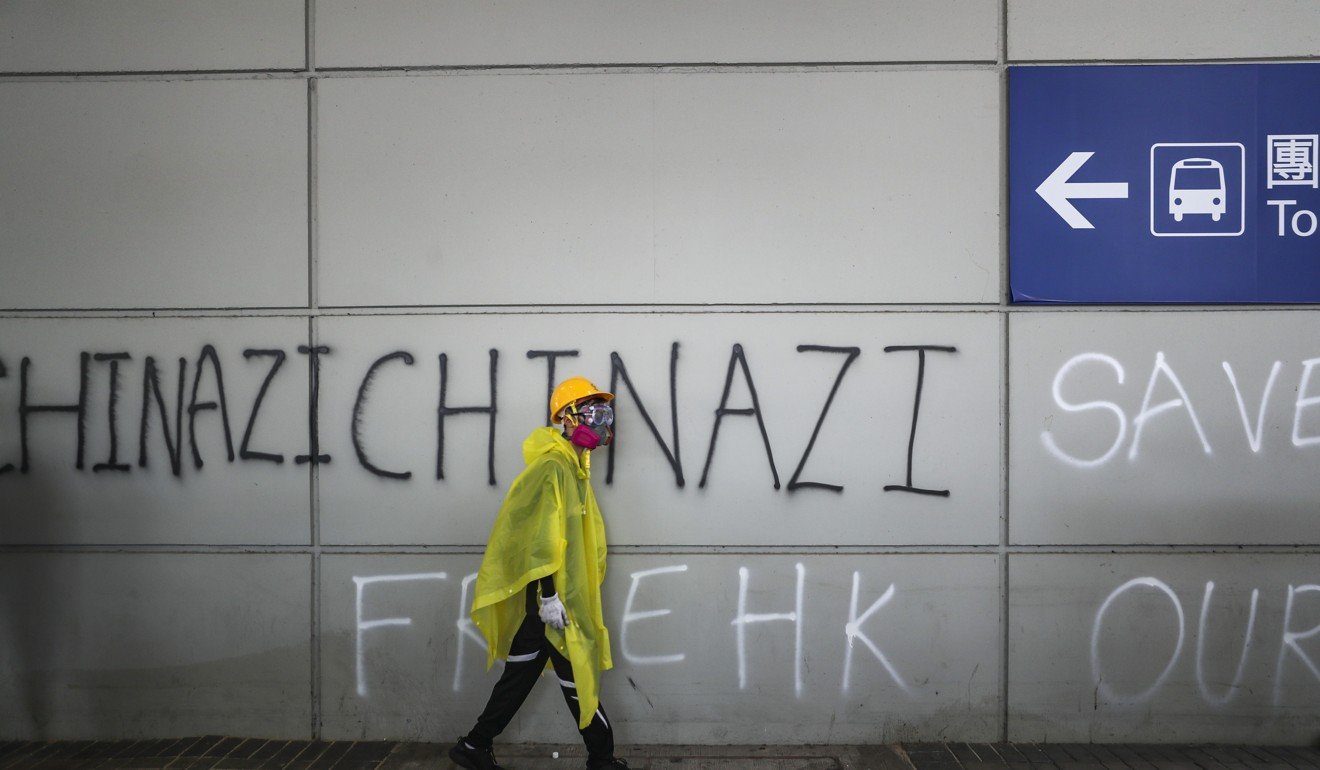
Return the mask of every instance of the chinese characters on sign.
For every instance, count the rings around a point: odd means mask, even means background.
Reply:
[[[1320,147],[1320,135],[1268,135],[1267,140],[1268,188],[1290,185],[1304,185],[1317,188],[1316,160],[1317,151]]]
[[[1009,266],[1012,301],[1086,303],[1320,302],[1320,100],[1296,98],[1299,93],[1320,93],[1320,63],[1285,64],[1069,66],[1014,66],[1009,69]]]
[[[1280,186],[1306,186],[1317,188],[1316,160],[1320,134],[1306,135],[1268,135],[1267,140],[1268,153],[1267,162],[1267,187],[1271,189]],[[1298,200],[1268,199],[1266,204],[1277,209],[1277,236],[1284,237],[1290,234],[1301,237],[1308,237],[1314,234],[1317,228],[1317,215],[1315,211],[1297,207]]]

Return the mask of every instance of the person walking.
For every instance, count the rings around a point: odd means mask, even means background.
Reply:
[[[493,753],[493,740],[505,729],[549,663],[586,746],[588,770],[627,768],[627,762],[615,757],[613,731],[599,696],[600,673],[612,667],[608,632],[603,621],[600,587],[605,575],[606,543],[603,520],[590,483],[590,451],[613,440],[613,396],[582,377],[572,377],[555,386],[549,404],[552,425],[534,429],[522,444],[526,467],[511,485],[495,521],[477,578],[471,617],[488,644],[487,668],[502,659],[506,665],[474,727],[448,753],[454,763],[469,770],[502,770]]]

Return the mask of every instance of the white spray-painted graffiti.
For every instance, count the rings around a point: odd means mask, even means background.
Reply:
[[[650,665],[682,662],[686,657],[685,653],[650,656],[631,654],[628,644],[628,632],[630,625],[638,621],[650,618],[663,617],[672,613],[671,608],[634,612],[632,608],[642,579],[659,575],[687,571],[687,565],[671,565],[663,567],[631,573],[631,585],[625,602],[623,615],[620,624],[620,641],[621,653],[628,662],[637,665]]]
[[[1157,577],[1143,576],[1129,580],[1113,590],[1100,605],[1093,621],[1090,642],[1090,657],[1093,682],[1100,696],[1108,703],[1123,706],[1143,705],[1149,702],[1166,686],[1182,655],[1186,634],[1186,618],[1182,601],[1175,590]],[[1114,687],[1101,653],[1101,643],[1107,614],[1120,598],[1142,588],[1155,590],[1167,597],[1177,624],[1177,640],[1163,669],[1146,688],[1136,692],[1119,692]],[[1207,580],[1204,588],[1197,634],[1195,673],[1197,687],[1205,703],[1213,707],[1225,707],[1242,692],[1244,671],[1253,649],[1260,591],[1254,588],[1251,593],[1250,608],[1237,665],[1231,682],[1221,695],[1213,692],[1206,673],[1205,658],[1205,641],[1208,636],[1208,619],[1215,583]],[[1290,654],[1302,662],[1320,683],[1320,669],[1300,643],[1320,633],[1320,624],[1303,631],[1292,629],[1295,598],[1299,595],[1320,590],[1320,585],[1309,584],[1297,586],[1289,584],[1287,588],[1273,679],[1273,705],[1279,706],[1285,683],[1282,671]]]
[[[1113,440],[1106,450],[1094,457],[1080,456],[1061,447],[1052,429],[1041,432],[1041,441],[1049,453],[1060,461],[1079,468],[1095,468],[1107,464],[1122,448],[1132,426],[1132,439],[1126,455],[1130,462],[1138,460],[1143,432],[1154,418],[1174,410],[1182,410],[1194,430],[1204,455],[1212,455],[1213,449],[1187,389],[1163,352],[1159,350],[1155,357],[1140,408],[1130,421],[1125,411],[1117,402],[1099,399],[1076,403],[1064,396],[1064,382],[1077,371],[1100,365],[1110,368],[1118,385],[1125,384],[1126,370],[1117,359],[1104,353],[1088,352],[1073,356],[1056,372],[1051,389],[1054,404],[1066,413],[1106,412],[1112,415],[1115,423]],[[1222,367],[1233,393],[1248,445],[1254,454],[1260,452],[1269,401],[1283,364],[1274,360],[1264,384],[1253,427],[1245,398],[1232,365],[1223,360]],[[1292,405],[1293,413],[1291,445],[1298,448],[1320,444],[1320,434],[1304,435],[1303,418],[1307,410],[1320,404],[1320,395],[1308,395],[1312,371],[1320,362],[1320,358],[1302,360],[1296,399]],[[1178,396],[1152,405],[1152,399],[1161,381],[1174,389]]]
[[[1205,670],[1205,643],[1207,636],[1207,619],[1215,585],[1213,581],[1206,581],[1198,627],[1196,659],[1196,677],[1199,690],[1206,701],[1216,706],[1226,705],[1238,692],[1253,637],[1259,602],[1259,589],[1253,589],[1251,594],[1250,613],[1247,624],[1242,649],[1234,675],[1229,686],[1223,695],[1214,695],[1207,684]]]
[[[845,630],[848,642],[846,647],[842,688],[844,693],[848,692],[851,680],[851,670],[854,642],[860,640],[869,649],[892,679],[905,693],[911,693],[911,688],[876,644],[862,632],[861,627],[863,623],[892,599],[896,590],[895,584],[891,583],[881,597],[872,604],[862,615],[858,616],[857,611],[861,577],[859,572],[854,572],[849,617]]]
[[[806,570],[802,563],[795,564],[795,595],[793,612],[749,614],[747,602],[751,572],[745,567],[739,567],[739,595],[736,615],[729,624],[735,627],[733,642],[738,663],[739,690],[747,690],[749,683],[747,660],[750,646],[746,630],[749,624],[777,621],[794,623],[794,692],[801,697],[805,687],[802,665]],[[898,590],[893,583],[862,614],[858,614],[862,575],[856,570],[852,578],[852,589],[848,619],[843,628],[844,660],[841,692],[848,693],[852,680],[854,642],[859,640],[871,653],[887,675],[905,695],[914,696],[916,692],[877,643],[865,633],[863,626],[893,600]],[[365,608],[367,589],[371,585],[432,580],[447,581],[446,572],[423,572],[353,577],[355,588],[355,633],[356,691],[359,697],[368,697],[368,632],[384,628],[413,626],[413,619],[407,616],[368,619]],[[671,615],[672,609],[633,610],[641,581],[688,572],[687,564],[673,564],[631,573],[629,590],[618,627],[620,657],[630,666],[662,666],[683,663],[687,658],[686,652],[657,655],[640,654],[629,649],[629,630],[632,625]],[[462,578],[455,630],[457,637],[452,688],[455,693],[462,690],[462,672],[468,668],[465,658],[468,641],[475,643],[484,651],[487,646],[467,615],[476,574],[471,573]]]
[[[1181,603],[1173,590],[1160,580],[1148,577],[1142,577],[1130,580],[1111,593],[1102,604],[1096,615],[1091,636],[1091,656],[1093,676],[1098,687],[1107,700],[1117,703],[1140,703],[1145,701],[1164,684],[1168,678],[1182,651],[1185,635],[1185,617]],[[1136,586],[1149,586],[1161,591],[1169,597],[1176,611],[1178,619],[1178,639],[1172,656],[1153,684],[1145,690],[1131,695],[1116,693],[1105,678],[1100,659],[1100,638],[1105,614],[1117,597]]]
[[[772,613],[750,614],[746,611],[748,585],[750,573],[746,567],[739,567],[739,584],[738,613],[731,623],[737,630],[737,643],[739,682],[739,688],[744,691],[747,687],[746,654],[746,626],[751,623],[778,621],[786,621],[794,623],[794,691],[800,698],[802,691],[802,677],[801,664],[802,656],[803,594],[805,567],[799,562],[795,567],[797,577],[795,595],[796,599],[794,611],[786,613]]]
[[[366,586],[377,583],[399,582],[425,580],[447,580],[447,574],[443,572],[431,572],[396,575],[385,575],[353,578],[355,583],[356,627],[357,641],[356,650],[357,690],[359,696],[367,696],[366,678],[364,672],[365,666],[363,654],[363,636],[366,631],[384,627],[397,626],[410,626],[413,622],[412,617],[399,617],[364,620],[364,591]]]

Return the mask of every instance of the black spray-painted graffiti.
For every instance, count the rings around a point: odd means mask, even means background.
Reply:
[[[213,345],[205,344],[192,367],[192,384],[188,388],[189,360],[178,357],[172,406],[167,399],[168,389],[162,386],[162,368],[153,355],[142,359],[143,384],[138,425],[138,468],[148,468],[152,421],[157,420],[172,475],[184,475],[184,416],[194,472],[206,465],[198,445],[198,415],[214,413],[222,426],[226,461],[285,463],[285,453],[255,449],[250,445],[271,383],[285,371],[286,351],[278,348],[249,348],[241,351],[246,362],[269,361],[263,380],[246,408],[246,419],[237,452],[233,440],[230,400],[226,390],[221,358]],[[93,365],[107,365],[108,457],[92,465],[92,473],[132,471],[132,466],[120,459],[122,368],[134,360],[129,352],[82,352],[79,356],[79,385],[76,403],[34,403],[31,391],[32,358],[21,357],[18,408],[20,464],[0,464],[0,474],[31,472],[30,435],[37,417],[68,414],[76,418],[77,441],[74,468],[84,471]],[[698,487],[708,486],[721,425],[726,418],[753,417],[759,430],[774,490],[782,487],[747,351],[736,342],[731,351]],[[678,488],[687,485],[680,450],[678,387],[679,341],[670,345],[669,370],[670,431],[666,438],[640,395],[619,352],[610,352],[610,390],[629,400],[669,464]],[[487,416],[487,483],[495,487],[495,437],[499,410],[497,388],[500,350],[489,349],[489,403],[453,406],[449,399],[449,356],[438,353],[439,389],[436,410],[436,480],[445,480],[446,423],[459,414]],[[418,361],[410,351],[396,350],[374,359],[361,378],[351,414],[351,442],[359,465],[376,477],[400,481],[412,480],[414,471],[384,468],[369,456],[363,438],[364,415],[375,379],[388,365],[414,366]],[[841,493],[844,485],[801,478],[838,390],[854,361],[863,353],[860,347],[805,344],[796,347],[798,353],[832,353],[844,357],[816,420],[811,436],[788,482],[787,491],[815,489]],[[941,345],[897,345],[883,348],[885,354],[916,352],[917,360],[904,483],[888,484],[883,490],[948,497],[949,490],[920,487],[913,483],[913,464],[929,352],[956,354],[956,347]],[[309,383],[307,452],[293,456],[294,464],[328,465],[333,457],[320,449],[320,381],[322,358],[333,358],[332,345],[299,346],[296,353],[307,357]],[[546,402],[555,383],[557,359],[579,357],[579,350],[528,350],[525,357],[546,361]],[[730,399],[735,377],[740,377],[750,397],[751,407],[731,407]],[[617,442],[607,447],[605,484],[613,484]],[[199,400],[203,380],[209,380],[215,400]],[[0,380],[9,377],[4,362],[0,359]]]

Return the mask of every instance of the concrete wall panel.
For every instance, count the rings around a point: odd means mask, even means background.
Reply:
[[[495,679],[464,616],[481,549],[554,380],[579,372],[618,392],[619,440],[592,458],[612,553],[605,594],[617,668],[606,677],[605,700],[623,743],[713,743],[1043,740],[1311,742],[1320,680],[1320,584],[1309,570],[1320,547],[1314,466],[1320,442],[1315,313],[1304,308],[1020,308],[1003,306],[1004,63],[1320,59],[1320,19],[1309,0],[1045,2],[1022,0],[536,2],[0,0],[0,312],[0,652],[0,740],[198,735],[449,740],[469,726]],[[550,679],[506,734],[510,741],[578,740]]]
[[[1320,454],[1320,412],[1313,403],[1320,391],[1316,317],[1311,313],[1253,311],[1142,313],[1051,312],[1016,314],[1011,320],[1010,442],[1011,536],[1014,543],[1319,543],[1320,525],[1315,516],[1315,463]]]
[[[300,80],[298,81],[0,82],[0,137],[0,253],[4,253],[7,279],[0,286],[0,308],[231,307],[305,305],[307,300],[306,87]]]
[[[1311,56],[1320,55],[1320,14],[1311,0],[1108,0],[1081,2],[1059,2],[1055,0],[1008,0],[1008,60],[1212,59]]]
[[[317,61],[320,67],[541,64],[844,62],[995,60],[997,49],[998,6],[993,0],[917,2],[910,0],[833,0],[803,4],[789,1],[705,3],[700,0],[677,0],[640,4],[620,4],[595,0],[509,2],[493,7],[450,1],[392,0],[362,4],[350,0],[319,0],[316,13]]]
[[[1014,741],[1091,742],[1167,742],[1175,730],[1179,742],[1303,744],[1314,739],[1315,705],[1320,690],[1315,661],[1320,652],[1313,637],[1320,624],[1320,576],[1314,556],[1282,554],[1050,554],[1010,557],[1009,739]]]
[[[0,541],[7,544],[310,543],[308,472],[293,457],[307,451],[307,362],[296,348],[307,343],[307,321],[293,318],[159,319],[0,319],[0,495]],[[283,351],[286,361],[272,374],[277,355],[243,355],[247,349]],[[82,468],[78,467],[80,390],[86,393],[82,418]],[[150,356],[160,396],[145,389]],[[245,437],[249,454],[283,455],[282,463],[243,454]],[[220,412],[217,360],[227,415]],[[185,359],[183,390],[179,390],[180,358]],[[67,407],[67,411],[33,411],[52,406]],[[214,360],[203,353],[208,344],[214,351]],[[144,421],[144,390],[149,396]]]
[[[264,69],[301,69],[305,60],[304,2],[300,0],[228,0],[222,3],[194,0],[8,0],[0,6],[0,28],[6,31],[0,51],[0,72],[93,72]]]
[[[604,594],[616,668],[604,675],[602,698],[617,733],[631,743],[879,742],[946,733],[984,741],[997,736],[999,685],[995,638],[1000,627],[994,556],[754,555],[612,555]],[[325,736],[336,739],[407,738],[443,741],[470,728],[500,670],[484,672],[485,652],[469,624],[463,627],[479,557],[472,555],[338,555],[326,557],[322,581]],[[575,728],[552,677],[545,677],[501,740],[577,742]],[[748,614],[797,613],[798,621],[755,621],[737,625],[740,601]],[[623,616],[665,609],[671,613],[623,622]],[[845,625],[857,619],[859,635],[850,647]]]
[[[324,305],[615,303],[869,302],[993,302],[998,295],[998,77],[989,71],[889,71],[885,72],[466,75],[381,79],[330,79],[321,84],[319,145],[320,301]],[[565,270],[609,277],[583,288],[553,281]]]
[[[612,354],[617,354],[637,396],[617,381],[617,445],[593,452],[593,476],[614,544],[758,544],[993,543],[999,533],[998,320],[992,313],[934,314],[498,314],[323,318],[318,339],[334,351],[323,363],[321,395],[323,449],[335,459],[320,475],[322,536],[330,544],[483,544],[508,484],[523,467],[521,442],[533,428],[545,424],[550,382],[546,357],[529,358],[528,351],[578,351],[556,358],[555,381],[579,372],[610,388]],[[497,409],[492,449],[489,414],[457,414],[445,419],[443,479],[437,478],[440,354],[447,356],[446,407],[488,407],[491,403],[491,350],[498,351],[495,382]],[[912,443],[912,487],[950,492],[945,496],[885,490],[886,485],[905,485],[921,353],[886,346],[955,347],[925,353],[917,433]],[[840,376],[849,354],[798,349],[799,344],[857,348],[858,356]],[[717,423],[716,409],[752,409],[755,402],[764,421],[765,439],[754,415],[727,415]],[[674,436],[671,382],[677,397],[677,441]],[[823,412],[826,416],[808,456],[807,449]],[[677,446],[677,471],[664,454]],[[818,485],[788,490],[791,481]],[[487,467],[493,452],[494,484]]]
[[[122,739],[181,737],[222,731],[240,735],[293,738],[308,737],[310,721],[309,640],[309,559],[306,555],[89,553],[10,553],[0,560],[0,604],[6,621],[0,627],[0,721],[6,739]]]

